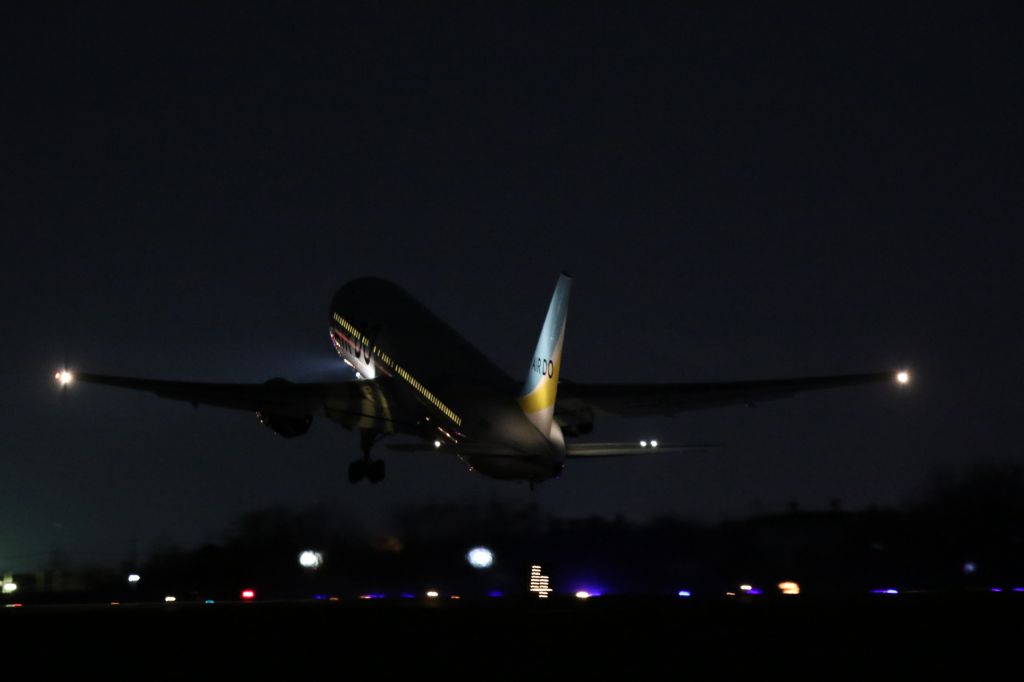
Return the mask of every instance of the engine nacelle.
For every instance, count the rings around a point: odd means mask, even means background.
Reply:
[[[558,415],[558,421],[565,437],[576,437],[588,434],[593,430],[594,424],[594,414],[590,409],[584,408],[573,412]]]
[[[291,438],[305,434],[309,429],[313,420],[312,414],[298,417],[270,413],[260,410],[256,414],[261,423],[275,433],[286,438]]]

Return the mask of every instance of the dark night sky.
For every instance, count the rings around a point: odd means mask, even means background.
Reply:
[[[1021,463],[1022,144],[1024,89],[1022,15],[1014,3],[902,8],[812,2],[773,7],[711,2],[642,5],[470,3],[443,12],[436,3],[384,4],[287,3],[259,12],[250,3],[148,4],[145,9],[67,2],[0,14],[0,207],[4,308],[0,506],[0,568],[36,565],[57,545],[80,559],[119,560],[136,540],[144,553],[160,535],[185,545],[213,538],[241,511],[271,505],[323,504],[350,513],[353,525],[381,531],[396,508],[425,500],[538,502],[543,509],[570,516],[675,513],[711,520],[800,503],[804,506],[894,504],[914,494],[935,468],[1004,457]],[[251,414],[191,406],[100,387],[78,387],[62,398],[50,378],[65,356],[76,369],[165,378],[232,381],[347,377],[327,340],[328,303],[335,289],[354,275],[377,274],[401,283],[515,376],[524,375],[558,271],[575,276],[562,376],[578,381],[733,380],[913,367],[917,378],[912,390],[856,389],[667,419],[598,422],[594,439],[611,440],[654,434],[666,441],[726,443],[723,453],[570,464],[564,477],[537,490],[468,474],[456,460],[392,453],[385,484],[348,486],[344,471],[357,451],[356,437],[324,421],[293,442],[274,437]]]

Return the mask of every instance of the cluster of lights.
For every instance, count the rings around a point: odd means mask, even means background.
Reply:
[[[401,377],[421,394],[426,400],[458,426],[461,425],[461,419],[451,410],[402,367],[393,361],[391,357],[376,345],[372,345],[369,338],[361,333],[352,325],[338,314],[334,313],[333,318],[344,330],[351,334],[357,344],[361,339],[363,347],[369,351],[389,368]],[[335,343],[336,350],[340,353],[340,347]]]
[[[74,376],[71,372],[65,369],[55,373],[54,377],[56,381],[63,386],[66,386],[73,382]]]
[[[549,576],[541,574],[541,565],[531,565],[530,584],[530,592],[535,593],[540,599],[547,599],[549,595],[553,590],[550,586],[550,580]]]
[[[640,440],[640,447],[649,447],[654,448],[658,447],[658,440],[652,440],[648,441],[646,440]]]
[[[783,595],[800,595],[800,587],[798,583],[791,581],[785,581],[779,583],[777,587]]]

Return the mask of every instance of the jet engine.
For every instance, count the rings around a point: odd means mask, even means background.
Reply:
[[[276,414],[261,410],[256,413],[258,418],[262,424],[280,436],[287,438],[291,438],[305,434],[309,429],[313,420],[312,415],[297,416]]]

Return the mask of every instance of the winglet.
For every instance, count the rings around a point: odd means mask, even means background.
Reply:
[[[528,418],[545,436],[549,436],[551,430],[559,376],[560,362],[563,347],[571,278],[563,272],[557,282],[519,401],[521,407]]]

